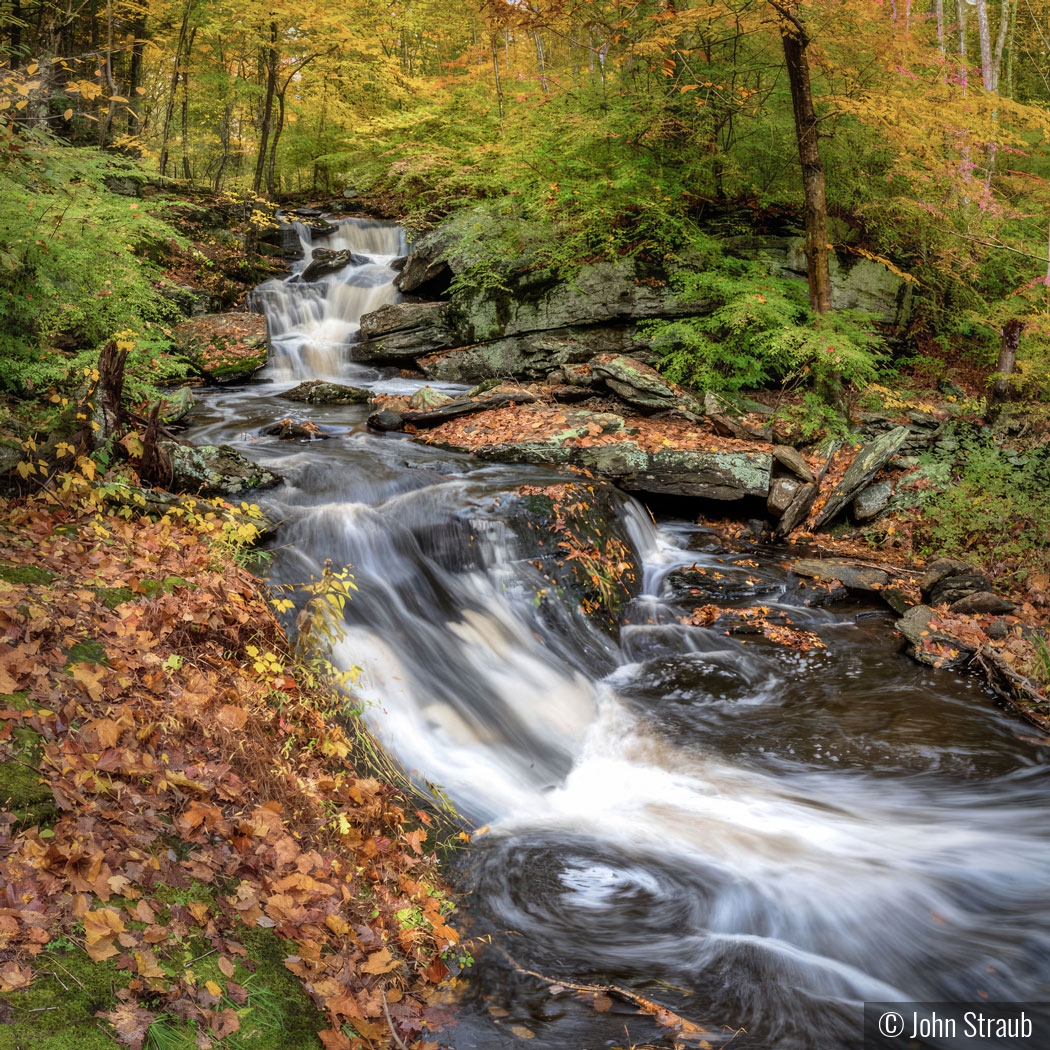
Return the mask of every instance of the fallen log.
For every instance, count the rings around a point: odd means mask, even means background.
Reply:
[[[419,429],[427,429],[457,418],[514,404],[525,404],[534,402],[539,399],[533,394],[523,391],[512,394],[500,393],[487,398],[454,401],[431,410],[396,412],[383,409],[369,416],[369,425],[380,430],[401,430],[410,426]]]

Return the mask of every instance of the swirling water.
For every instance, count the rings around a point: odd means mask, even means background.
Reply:
[[[362,313],[396,299],[390,263],[405,247],[397,227],[347,220],[329,247],[349,247],[370,259],[314,285],[268,281],[255,295],[270,322],[274,361],[256,382],[206,393],[190,434],[196,442],[233,442],[286,479],[260,502],[283,523],[272,573],[278,582],[302,581],[331,562],[352,565],[358,587],[334,661],[363,669],[357,688],[377,734],[408,768],[442,788],[470,820],[491,826],[457,862],[469,935],[493,938],[472,969],[462,1020],[440,1038],[457,1049],[513,1046],[528,1029],[534,1047],[593,1048],[659,1040],[667,1032],[623,1002],[602,1013],[519,971],[526,968],[573,982],[622,985],[710,1028],[712,1045],[733,1037],[733,1046],[812,1050],[859,1046],[858,1007],[864,1000],[1050,1000],[1050,816],[1046,740],[999,709],[973,679],[918,666],[901,654],[888,615],[862,606],[809,609],[777,549],[733,549],[684,519],[655,522],[626,496],[617,510],[644,567],[644,585],[615,636],[598,630],[572,603],[543,600],[529,545],[509,517],[515,488],[560,480],[548,469],[486,464],[367,430],[363,406],[309,408],[280,399],[294,381],[319,376],[390,391],[411,391],[419,381],[349,363],[346,350]],[[828,648],[803,653],[678,622],[691,605],[710,600],[748,606],[759,598],[822,638]],[[329,439],[298,445],[259,436],[262,426],[289,415],[314,419]],[[684,602],[667,585],[670,570],[695,562],[710,569],[711,596]]]

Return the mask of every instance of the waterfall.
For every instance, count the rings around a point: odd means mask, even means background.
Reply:
[[[389,264],[408,250],[404,230],[392,224],[359,219],[340,220],[337,229],[315,245],[311,229],[303,223],[295,223],[304,256],[287,279],[266,281],[251,293],[248,304],[253,311],[265,313],[268,322],[271,353],[265,376],[279,384],[315,378],[345,382],[349,376],[347,350],[358,332],[360,317],[400,298],[392,283],[395,273]],[[299,279],[316,247],[350,251],[367,261],[351,265],[307,285]]]

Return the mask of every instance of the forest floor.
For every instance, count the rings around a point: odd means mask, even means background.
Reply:
[[[436,1048],[428,1033],[445,1019],[457,933],[448,925],[454,905],[438,874],[436,822],[373,774],[366,743],[340,715],[344,700],[291,649],[261,583],[242,566],[243,540],[203,505],[198,515],[157,520],[39,497],[0,502],[0,871],[0,1046],[10,1050],[161,1046],[300,1050],[402,1045]]]

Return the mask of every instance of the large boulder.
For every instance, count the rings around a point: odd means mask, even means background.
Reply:
[[[388,304],[361,317],[359,342],[350,345],[351,360],[365,362],[402,362],[406,359],[413,359],[455,344],[455,337],[447,322],[447,304],[439,303],[408,303]]]
[[[313,249],[310,262],[301,273],[300,280],[304,282],[313,282],[338,271],[351,264],[360,265],[367,261],[364,257],[355,255],[349,249],[333,250],[321,247]]]
[[[192,362],[202,375],[217,382],[227,382],[247,378],[267,363],[268,353],[267,321],[263,315],[247,313],[221,313],[194,317],[177,325],[172,334],[174,349]]]
[[[267,469],[252,461],[230,446],[186,446],[171,442],[162,442],[170,458],[173,472],[172,491],[209,496],[242,497],[251,490],[264,489],[277,485],[281,479]]]

